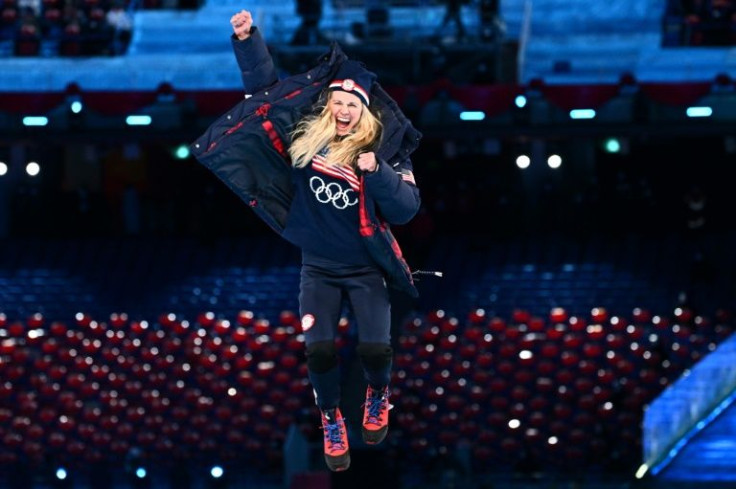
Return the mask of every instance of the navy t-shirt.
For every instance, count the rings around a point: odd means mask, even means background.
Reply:
[[[288,240],[298,246],[308,255],[316,255],[349,265],[376,265],[367,251],[359,233],[359,180],[352,168],[343,166],[327,165],[325,159],[326,149],[315,156],[310,164],[303,168],[294,168],[293,173],[295,192],[283,236]]]

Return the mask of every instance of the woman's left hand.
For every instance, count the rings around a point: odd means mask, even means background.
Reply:
[[[357,163],[358,169],[366,173],[371,173],[377,171],[378,163],[374,152],[368,152],[366,153],[362,153],[358,156]]]

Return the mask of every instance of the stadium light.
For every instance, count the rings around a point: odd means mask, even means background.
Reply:
[[[175,154],[176,158],[181,159],[185,159],[189,157],[190,153],[188,146],[184,144],[182,144],[175,150]]]
[[[26,173],[30,176],[34,177],[38,175],[40,172],[41,167],[38,163],[34,161],[31,161],[27,163],[26,168]]]
[[[485,113],[481,111],[464,111],[460,113],[460,119],[463,121],[481,121],[485,119]]]
[[[621,150],[621,145],[620,141],[616,138],[607,138],[604,143],[604,148],[607,153],[619,153]]]
[[[712,108],[707,106],[695,106],[693,107],[688,107],[686,111],[686,115],[691,118],[710,117],[713,113]]]
[[[145,115],[131,115],[126,118],[126,124],[130,126],[147,126],[151,125],[152,121],[151,116]]]
[[[579,120],[582,119],[593,119],[596,115],[596,111],[592,109],[572,109],[569,114],[571,119]]]
[[[548,161],[548,166],[553,169],[557,169],[561,166],[562,162],[562,158],[558,155],[557,154],[553,154],[548,157],[547,163]]]
[[[8,172],[8,166],[5,162],[1,161],[0,162],[0,176],[3,176],[7,174]]]
[[[525,169],[529,167],[531,162],[530,157],[522,154],[523,155],[519,155],[516,159],[516,163],[517,167],[521,169]]]
[[[70,489],[75,486],[75,482],[72,475],[65,467],[61,466],[57,466],[52,469],[51,477],[49,477],[49,487],[56,489]]]
[[[24,116],[22,122],[27,127],[43,127],[47,125],[49,121],[47,117],[43,116]]]

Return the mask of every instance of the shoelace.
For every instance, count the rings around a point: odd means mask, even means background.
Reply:
[[[326,428],[326,438],[328,439],[332,449],[340,449],[344,448],[342,436],[342,430],[338,422],[333,423],[327,423],[323,426]]]
[[[369,397],[367,400],[368,406],[368,418],[367,423],[374,424],[380,424],[379,417],[384,409],[386,409],[388,402],[387,398],[381,395],[377,397]]]

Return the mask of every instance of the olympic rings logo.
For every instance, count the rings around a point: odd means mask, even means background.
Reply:
[[[351,194],[355,193],[352,188],[344,189],[336,182],[326,183],[318,176],[314,176],[309,179],[310,188],[319,202],[324,204],[331,203],[336,208],[342,210],[350,206],[358,204],[358,198],[354,196],[351,201]]]

